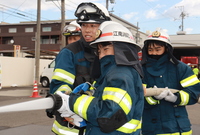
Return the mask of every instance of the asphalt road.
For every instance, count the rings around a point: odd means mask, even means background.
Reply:
[[[0,113],[0,135],[54,135],[51,131],[52,124],[54,120],[55,119],[51,119],[46,116],[45,110],[36,110],[34,111],[13,112],[5,113]],[[39,98],[29,97],[33,95],[32,94],[33,90],[32,86],[28,87],[26,87],[2,88],[0,91],[0,106],[8,105],[12,104],[17,103],[44,98],[46,95],[46,90],[49,90],[43,88],[39,86],[38,89],[38,93],[41,97]],[[199,114],[200,110],[200,104],[194,104],[196,105],[187,106],[189,117],[191,121],[193,131],[193,135],[200,135],[200,118]]]
[[[6,113],[0,113],[0,135],[50,135],[54,135],[51,131],[51,129],[54,119],[51,119],[46,116],[45,110],[35,110],[33,111],[14,112]],[[1,106],[18,103],[33,100],[40,99],[38,98],[30,97],[33,93],[33,89],[30,85],[30,87],[22,87],[20,88],[16,87],[6,88],[2,88],[0,91],[0,106]],[[41,97],[39,98],[44,98],[46,95],[43,91],[47,90],[42,88],[43,87],[38,87],[38,93]]]

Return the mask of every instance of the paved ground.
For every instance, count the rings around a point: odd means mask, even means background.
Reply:
[[[51,131],[52,124],[54,120],[55,119],[51,119],[46,116],[45,110],[37,110],[35,111],[26,111],[20,112],[4,113],[0,113],[0,135],[14,135],[12,134],[19,135],[54,135]],[[2,106],[17,103],[44,98],[46,95],[45,91],[48,90],[43,88],[39,86],[38,89],[38,95],[42,96],[38,98],[29,97],[32,96],[33,89],[32,86],[28,87],[24,87],[20,88],[19,87],[11,88],[4,88],[0,90],[0,106]],[[196,104],[191,106],[187,106],[188,112],[192,125],[193,131],[193,135],[200,135],[200,118],[199,114],[200,110],[200,104]]]
[[[45,113],[45,110],[37,110],[35,111],[27,111],[19,112],[5,113],[1,113],[0,116],[0,135],[14,135],[12,134],[19,135],[54,135],[51,131],[52,124],[54,120],[47,117]],[[26,87],[18,88],[19,87],[11,88],[4,88],[0,90],[0,106],[6,105],[23,102],[33,100],[40,99],[38,98],[29,97],[32,96],[33,89],[30,85],[30,87]],[[41,93],[41,99],[45,97],[45,94],[44,94],[40,92],[44,89],[40,87],[38,89],[38,96]]]

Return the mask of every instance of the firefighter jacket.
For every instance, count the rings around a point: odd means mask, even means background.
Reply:
[[[159,88],[164,88],[166,87],[179,90],[179,92],[175,93],[177,99],[175,103],[169,102],[164,99],[158,100],[154,97],[145,97],[145,102],[142,122],[142,134],[145,135],[179,135],[177,134],[191,135],[192,131],[191,126],[186,109],[186,105],[191,105],[197,103],[198,98],[200,85],[199,81],[192,71],[190,67],[183,63],[179,61],[177,65],[170,61],[168,54],[164,54],[160,59],[156,60],[148,57],[147,63],[143,65],[144,74],[144,78],[143,83],[146,84],[146,87],[149,88],[156,86]]]
[[[88,82],[93,82],[93,81],[90,76],[91,71],[92,67],[91,66],[93,62],[95,57],[94,52],[89,46],[89,43],[85,42],[86,41],[82,38],[78,41],[68,45],[60,51],[55,60],[55,66],[53,75],[52,80],[50,86],[50,93],[56,93],[57,91],[61,91],[64,93],[67,91],[71,92],[76,86],[87,81]],[[68,130],[73,131],[71,129],[67,128],[68,126],[68,122],[66,122],[64,118],[60,117],[60,113],[56,112],[56,120],[53,125],[52,131],[57,134],[62,135],[68,134]]]
[[[101,68],[101,75],[98,79],[95,84],[96,89],[94,95],[92,96],[76,94],[70,94],[69,105],[71,110],[72,110],[77,114],[84,118],[87,122],[86,131],[86,135],[108,135],[106,134],[113,135],[127,135],[125,134],[134,135],[139,135],[141,127],[141,118],[143,109],[144,97],[142,82],[139,74],[133,67],[129,66],[117,66],[114,59],[114,55],[109,55],[104,57],[100,60]]]

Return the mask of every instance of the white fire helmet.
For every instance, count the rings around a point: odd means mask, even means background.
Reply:
[[[106,21],[104,22],[100,25],[96,35],[97,37],[97,39],[89,45],[91,45],[91,47],[96,48],[98,43],[103,42],[109,42],[116,41],[129,43],[134,45],[137,46],[138,49],[142,49],[141,48],[137,43],[136,45],[135,39],[132,34],[127,28],[120,24],[116,22],[112,21]]]
[[[73,25],[79,28],[81,28],[81,26],[75,21],[77,20],[70,22],[69,25]]]
[[[73,21],[68,24],[70,25],[66,25],[63,29],[63,32],[62,32],[64,36],[80,35],[81,35],[81,28],[79,24],[75,21]]]
[[[164,31],[160,28],[158,28],[158,29],[150,34],[144,42],[151,40],[155,40],[164,42],[170,45],[171,47],[171,43],[169,35]]]
[[[81,26],[82,23],[102,23],[104,21],[109,21],[111,20],[108,10],[102,5],[98,3],[84,2],[80,4],[79,4],[75,12],[75,16],[77,17],[77,24],[78,22]]]

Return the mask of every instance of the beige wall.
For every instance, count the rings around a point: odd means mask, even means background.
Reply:
[[[35,80],[35,72],[34,74],[35,66],[35,59],[33,58],[28,58],[10,57],[6,57],[0,56],[1,72],[1,83],[2,87],[20,86],[28,86],[33,85],[33,84]],[[42,70],[43,72],[44,67],[48,65],[52,60],[47,60],[41,59],[40,62],[40,66],[39,71],[41,75]]]

